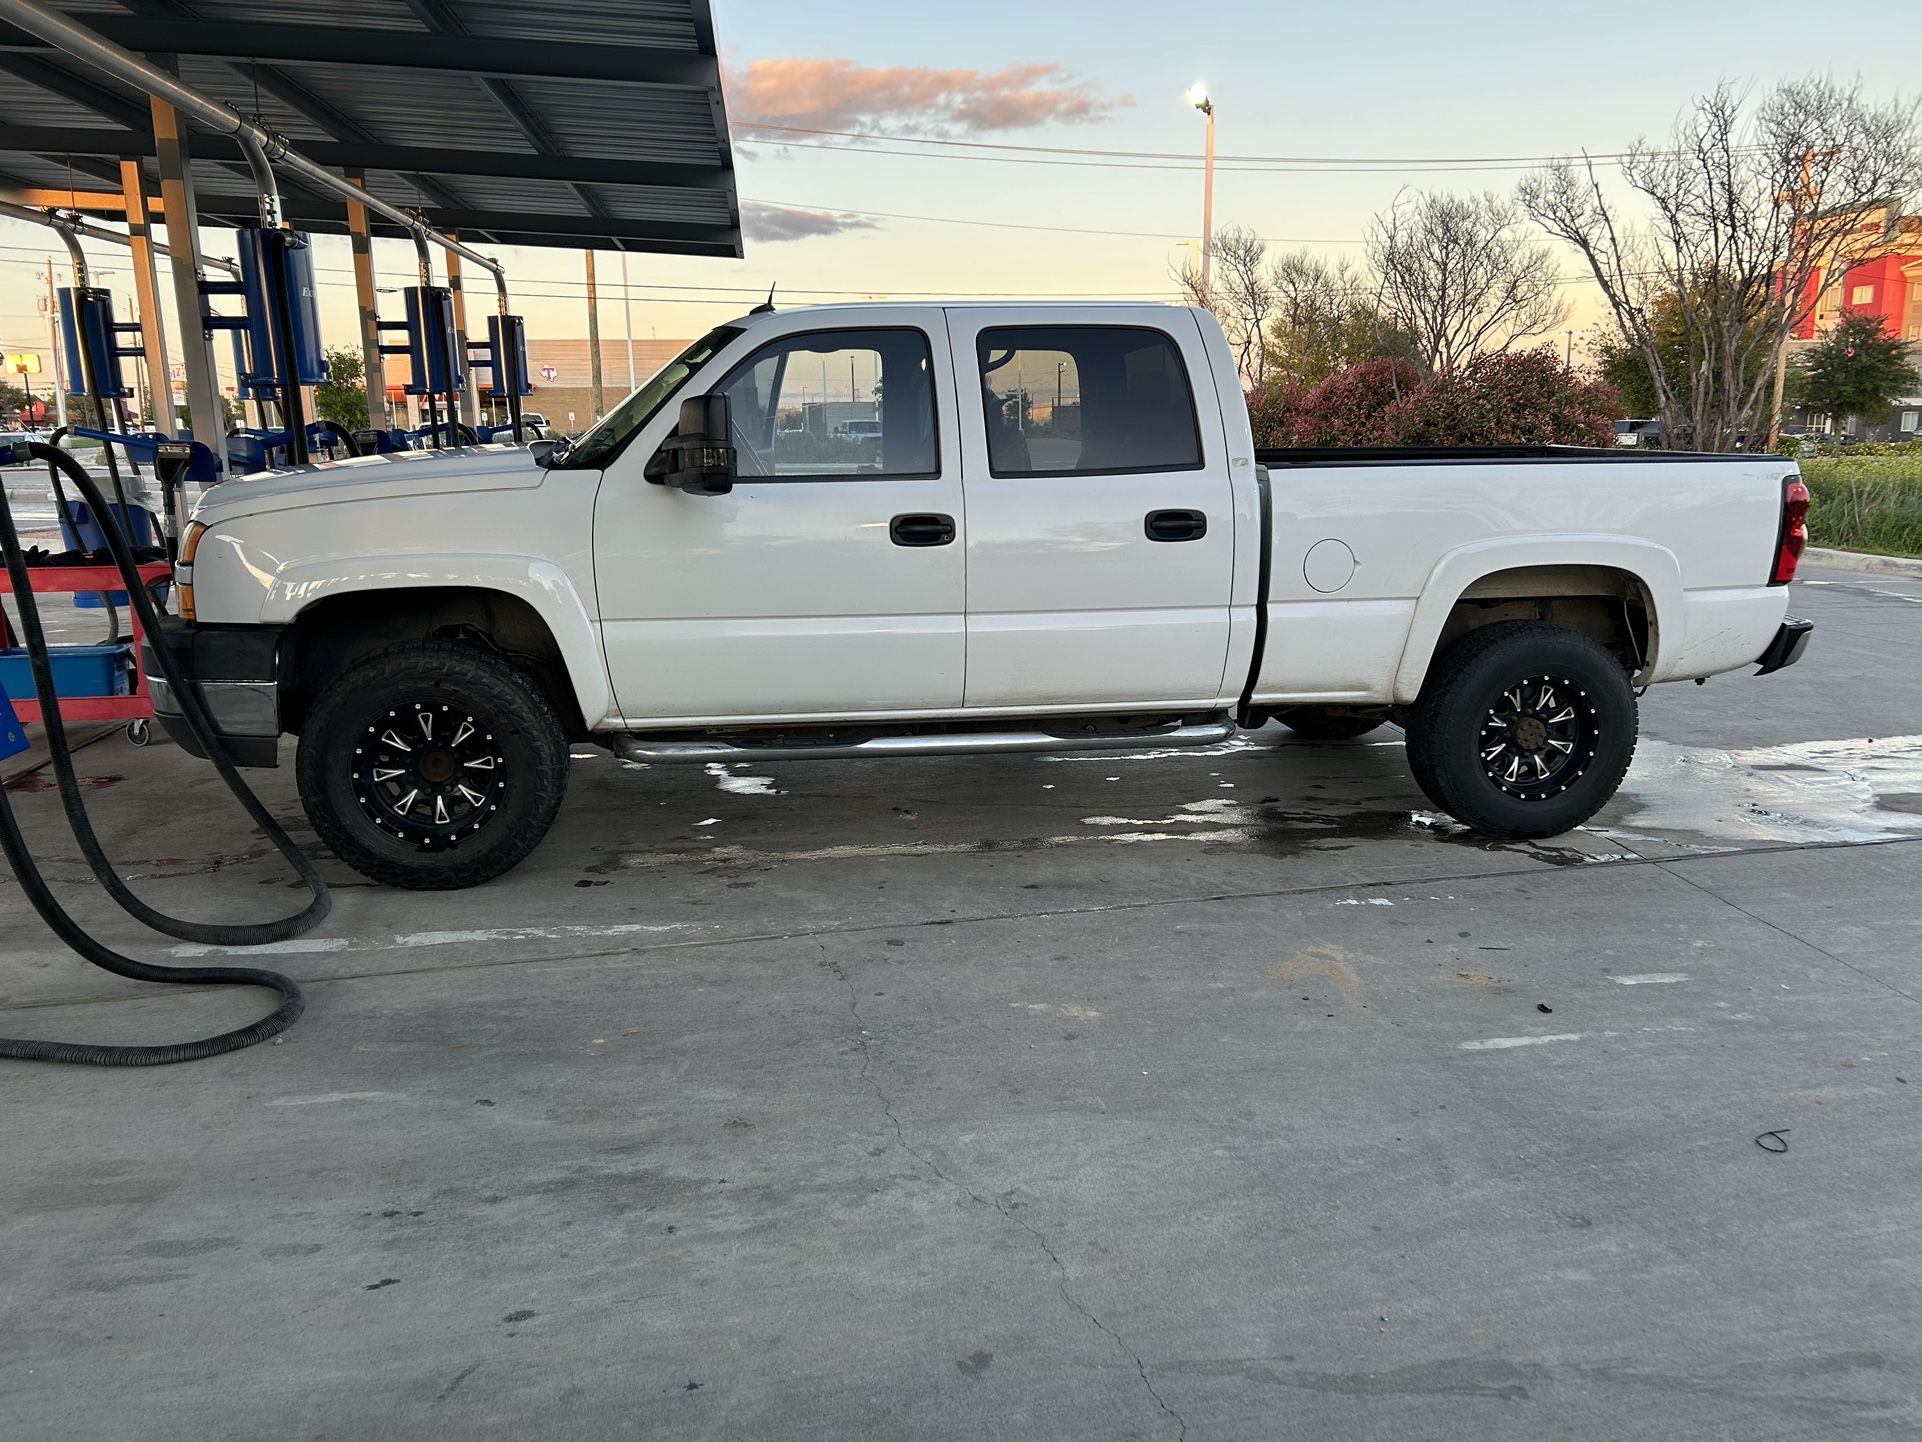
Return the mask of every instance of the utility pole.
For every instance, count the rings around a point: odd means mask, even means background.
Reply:
[[[1766,449],[1772,453],[1780,441],[1780,420],[1785,391],[1789,333],[1785,330],[1776,345],[1776,366],[1767,431]],[[1811,211],[1819,204],[1820,190],[1814,183],[1813,165],[1818,153],[1811,147],[1804,151],[1801,186],[1798,190],[1783,193],[1779,199],[1796,204],[1799,213],[1805,206]],[[1815,296],[1809,311],[1811,317],[1818,313],[1827,275],[1821,275],[1817,282]]]
[[[601,354],[595,255],[591,247],[585,253],[591,386],[591,402],[594,419],[597,423],[604,413],[604,389]]]
[[[628,276],[628,253],[624,247],[620,253],[622,294],[629,394],[637,387],[631,305],[631,295]]]
[[[1206,116],[1203,226],[1201,259],[1200,298],[1205,306],[1211,298],[1212,214],[1214,179],[1215,135],[1215,107],[1204,86],[1198,82],[1187,94],[1188,102]]]
[[[57,295],[52,259],[48,258],[46,265],[46,288],[45,308],[48,320],[49,345],[53,360],[53,371],[55,379],[56,409],[59,426],[64,427],[69,424],[62,352],[60,339]]]

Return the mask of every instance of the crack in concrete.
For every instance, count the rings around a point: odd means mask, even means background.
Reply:
[[[1764,927],[1798,944],[1806,947],[1831,961],[1911,1002],[1922,1002],[1919,997],[1877,974],[1851,962],[1811,940],[1753,911],[1696,879],[1663,864],[1657,868],[1713,900],[1733,909]]]
[[[1057,1288],[1063,1300],[1106,1338],[1132,1363],[1142,1384],[1156,1405],[1179,1428],[1177,1442],[1185,1442],[1188,1429],[1185,1419],[1166,1402],[1156,1388],[1140,1355],[1121,1335],[1108,1326],[1071,1291],[1066,1266],[1043,1232],[1005,1206],[1002,1199],[984,1196],[963,1180],[949,1175],[939,1164],[908,1141],[890,1096],[870,1074],[873,1058],[871,1035],[862,1024],[856,988],[845,966],[829,957],[824,942],[816,938],[823,969],[847,987],[849,1012],[855,1026],[855,1038],[863,1058],[858,1078],[873,1092],[890,1124],[899,1147],[939,1180],[963,1194],[973,1203],[989,1209],[1026,1232],[1042,1250],[1055,1270]]]

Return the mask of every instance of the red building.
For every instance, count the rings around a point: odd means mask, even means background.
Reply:
[[[1906,216],[1899,223],[1896,252],[1854,267],[1841,277],[1824,270],[1804,291],[1804,302],[1814,302],[1809,314],[1792,335],[1799,340],[1811,340],[1834,326],[1842,309],[1882,316],[1886,333],[1910,342],[1922,343],[1922,217]]]

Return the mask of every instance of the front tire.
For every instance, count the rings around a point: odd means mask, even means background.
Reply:
[[[1562,834],[1589,820],[1614,796],[1634,755],[1638,726],[1636,698],[1625,666],[1591,636],[1541,622],[1504,622],[1470,631],[1438,656],[1407,723],[1409,767],[1422,791],[1435,805],[1480,834],[1502,839],[1538,839]]]
[[[568,738],[535,681],[503,659],[475,645],[435,640],[401,644],[364,657],[333,681],[306,720],[297,751],[296,778],[305,811],[323,841],[346,863],[371,880],[408,890],[448,890],[477,886],[510,870],[531,853],[549,829],[565,794],[569,760]]]

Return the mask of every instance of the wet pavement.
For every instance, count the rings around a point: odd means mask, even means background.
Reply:
[[[1819,627],[1805,663],[1778,676],[1654,690],[1630,782],[1590,828],[1542,845],[1485,842],[1426,809],[1391,729],[1346,745],[1301,744],[1278,730],[1202,753],[652,769],[582,758],[560,827],[524,869],[479,893],[410,897],[368,886],[327,859],[338,906],[323,932],[269,950],[308,986],[309,1014],[282,1045],[164,1072],[0,1069],[9,1166],[0,1175],[0,1394],[23,1437],[344,1437],[627,1435],[759,1437],[1892,1437],[1922,1429],[1921,1060],[1922,582],[1816,571],[1794,601]],[[103,837],[147,898],[172,911],[236,921],[296,905],[298,894],[201,765],[112,736],[81,753]],[[250,994],[160,995],[86,969],[40,934],[9,880],[0,943],[0,1032],[92,1039],[184,1037],[261,1011]],[[143,955],[185,961],[210,949],[137,937],[92,904],[52,796],[32,777],[11,796],[90,920]],[[285,769],[260,778],[273,809],[311,841]]]

